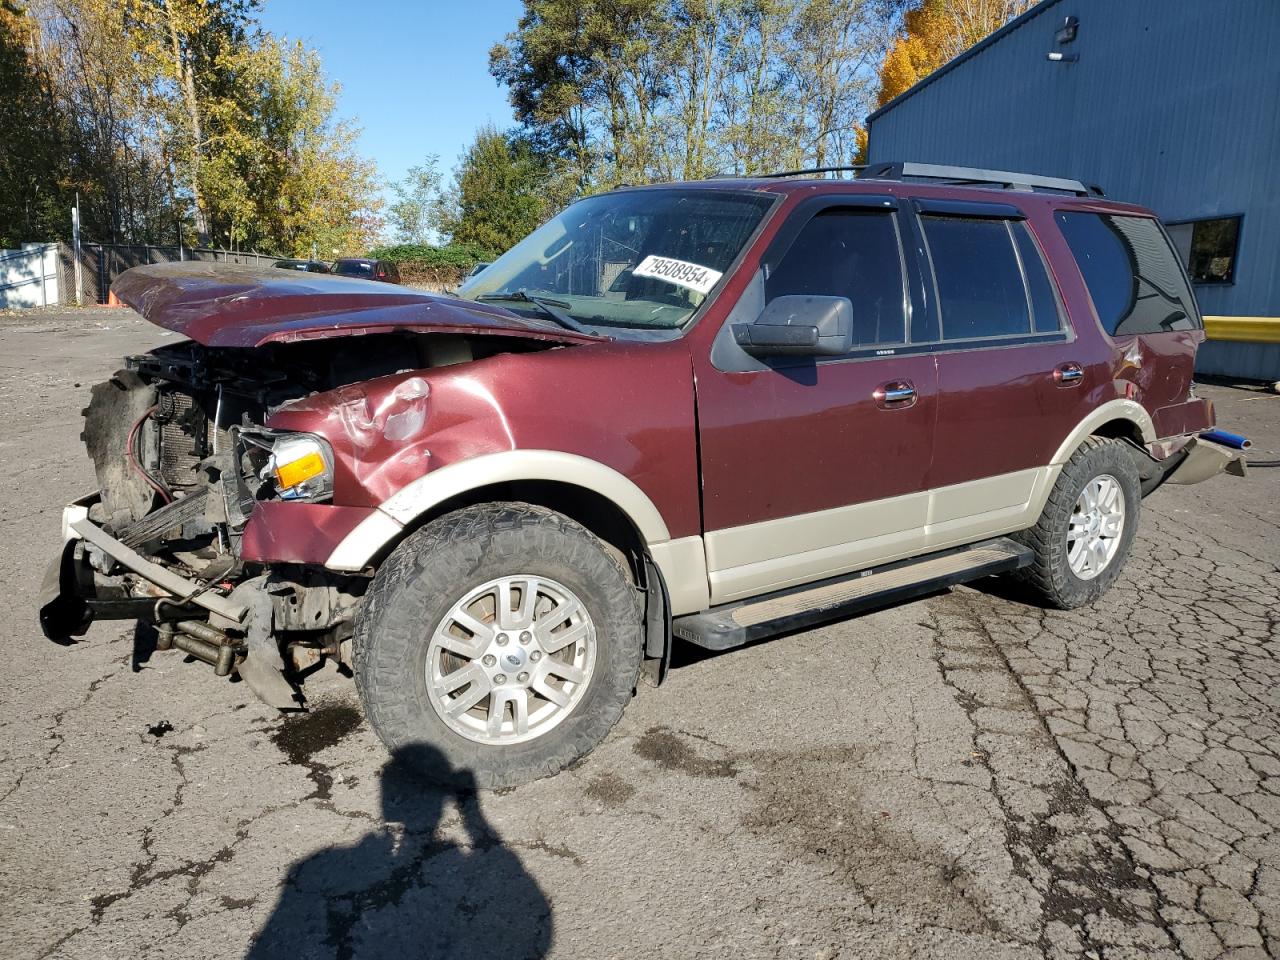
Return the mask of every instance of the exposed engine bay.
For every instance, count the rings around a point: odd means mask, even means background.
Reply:
[[[174,647],[211,664],[223,676],[235,669],[264,700],[282,708],[300,705],[292,682],[330,658],[349,668],[354,615],[370,577],[336,574],[315,566],[258,563],[242,557],[241,542],[251,514],[262,501],[324,502],[332,498],[332,452],[321,438],[270,430],[264,425],[274,412],[291,401],[388,375],[470,361],[499,353],[547,348],[548,344],[513,337],[393,332],[367,336],[266,344],[258,347],[208,347],[189,340],[125,359],[125,368],[92,389],[82,438],[95,467],[99,490],[83,510],[89,526],[67,540],[62,577],[73,570],[86,604],[69,615],[81,618],[80,633],[91,619],[136,618],[156,624],[158,649]],[[185,596],[138,572],[142,563],[183,578]],[[244,617],[222,616],[200,598],[223,595]],[[137,554],[140,563],[122,563],[121,547]]]

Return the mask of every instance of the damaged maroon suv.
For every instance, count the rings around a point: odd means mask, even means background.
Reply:
[[[1090,603],[1113,584],[1130,550],[1144,497],[1165,482],[1195,482],[1242,466],[1235,453],[1198,436],[1214,425],[1212,405],[1192,394],[1192,369],[1203,326],[1186,277],[1161,226],[1149,210],[1108,201],[1074,181],[893,163],[846,181],[787,176],[618,189],[574,204],[448,297],[342,277],[186,263],[131,269],[113,289],[145,318],[185,338],[140,356],[92,391],[83,432],[99,488],[65,509],[62,549],[47,579],[40,618],[49,637],[66,643],[97,619],[137,619],[155,626],[158,644],[240,676],[260,698],[284,710],[303,706],[302,678],[326,658],[353,674],[370,723],[389,746],[430,743],[445,762],[492,788],[553,773],[590,751],[615,724],[641,677],[661,683],[674,639],[718,650],[991,574],[1014,575],[1057,608]]]

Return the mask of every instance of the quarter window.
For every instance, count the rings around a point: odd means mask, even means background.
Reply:
[[[770,272],[765,285],[766,301],[785,295],[818,295],[847,297],[853,305],[854,343],[858,346],[904,343],[905,297],[899,239],[893,214],[835,209],[817,213],[801,230],[777,267]]]
[[[1008,220],[926,215],[921,218],[936,285],[943,340],[947,341],[1028,335],[1032,332],[1032,314],[1020,261]]]
[[[1122,336],[1191,329],[1199,325],[1194,302],[1177,258],[1156,221],[1147,217],[1121,216],[1061,210],[1055,216],[1079,266],[1101,324],[1110,335]]]

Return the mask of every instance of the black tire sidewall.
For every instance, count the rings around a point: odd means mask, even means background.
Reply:
[[[643,643],[637,593],[623,569],[597,538],[580,525],[542,508],[507,504],[471,508],[428,525],[401,544],[379,572],[357,629],[357,677],[369,722],[391,749],[426,743],[441,753],[441,769],[456,771],[483,787],[507,786],[554,773],[595,747],[616,723],[636,684]],[[470,740],[450,728],[431,705],[427,690],[427,658],[432,632],[457,601],[482,583],[513,574],[541,576],[562,584],[584,604],[596,630],[596,660],[588,689],[569,715],[547,733],[522,744],[489,745]],[[450,779],[435,771],[426,771],[437,779]]]

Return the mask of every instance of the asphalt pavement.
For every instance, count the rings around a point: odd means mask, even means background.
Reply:
[[[330,671],[308,681],[313,713],[286,719],[204,665],[135,646],[132,629],[102,623],[68,649],[44,641],[34,619],[40,576],[58,541],[61,504],[93,487],[91,466],[77,437],[89,386],[115,370],[117,358],[168,339],[124,309],[0,313],[0,622],[8,672],[0,707],[0,957],[93,958],[712,958],[1277,957],[1280,943],[1280,468],[1161,491],[1145,502],[1136,548],[1118,585],[1093,609],[1045,612],[996,580],[713,657],[682,647],[666,686],[642,689],[611,737],[583,762],[558,776],[504,792],[449,797],[420,786],[363,723],[351,682]],[[1207,385],[1223,426],[1254,437],[1256,459],[1280,459],[1280,395]]]

